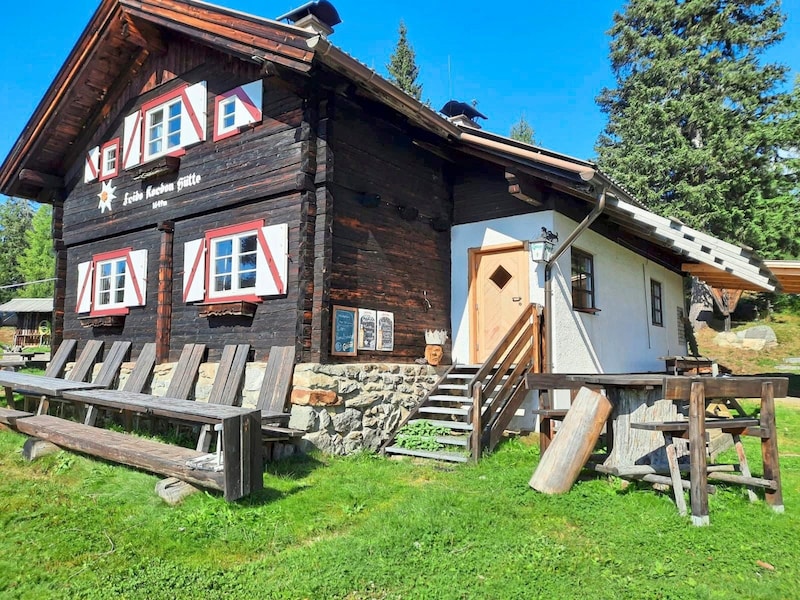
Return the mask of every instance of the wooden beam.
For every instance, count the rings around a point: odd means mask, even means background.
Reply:
[[[531,205],[539,207],[542,203],[540,198],[542,190],[540,186],[525,175],[508,169],[505,173],[505,177],[508,183],[508,190],[511,195],[518,199]]]
[[[159,30],[148,23],[144,21],[140,20],[129,14],[123,14],[122,18],[123,22],[121,30],[121,36],[125,39],[141,48],[147,49],[151,54],[162,55],[166,54],[167,48]]]
[[[64,189],[64,181],[63,177],[58,176],[37,171],[30,169],[22,169],[19,174],[20,181],[43,188],[50,189]]]

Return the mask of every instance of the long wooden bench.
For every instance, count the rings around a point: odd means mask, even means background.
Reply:
[[[237,499],[234,497],[229,498],[224,471],[201,470],[186,465],[201,460],[207,454],[195,450],[138,437],[123,433],[94,427],[48,415],[39,415],[17,420],[16,426],[19,432],[48,441],[60,447],[152,472],[174,477],[199,486],[226,492],[226,499]]]

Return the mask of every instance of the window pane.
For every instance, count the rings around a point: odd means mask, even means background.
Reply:
[[[256,276],[255,271],[251,271],[247,272],[242,272],[239,277],[239,289],[250,288],[254,288],[256,284]]]
[[[233,240],[229,239],[215,242],[215,252],[217,257],[228,256],[232,256],[233,244]]]
[[[224,257],[222,258],[218,258],[215,262],[215,271],[218,275],[231,273],[232,269],[232,257]]]
[[[257,247],[256,236],[254,235],[250,235],[240,238],[239,248],[240,253],[251,252],[255,252]]]
[[[173,117],[180,116],[182,104],[180,100],[179,102],[175,102],[169,106],[169,118],[172,119]]]
[[[99,296],[99,304],[102,305],[106,305],[110,303],[110,296],[109,292],[105,291],[107,292],[102,292]]]
[[[240,271],[255,270],[256,268],[256,253],[250,253],[252,254],[242,255],[240,258],[239,265]]]
[[[222,291],[226,291],[231,289],[231,275],[223,275],[215,277],[215,281],[214,290],[218,292]]]

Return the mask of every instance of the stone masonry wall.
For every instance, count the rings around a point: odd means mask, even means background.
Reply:
[[[443,371],[427,365],[378,363],[370,364],[326,365],[311,363],[297,364],[294,373],[290,427],[307,431],[302,441],[307,449],[314,447],[328,454],[348,454],[362,449],[376,450],[408,413],[434,385]]]
[[[330,454],[348,454],[362,449],[376,450],[396,428],[398,424],[432,387],[447,367],[436,368],[426,365],[378,363],[369,364],[327,365],[312,363],[295,365],[291,403],[291,415],[289,426],[307,432],[300,443],[305,451],[315,448]],[[247,364],[244,381],[237,405],[255,407],[266,367],[264,361]],[[202,402],[208,399],[218,367],[218,363],[203,363],[191,398]],[[164,396],[176,363],[166,363],[155,367],[151,383],[143,392],[158,396]],[[135,363],[124,363],[120,371],[118,388],[122,388]],[[98,364],[95,368],[93,380],[102,365]]]

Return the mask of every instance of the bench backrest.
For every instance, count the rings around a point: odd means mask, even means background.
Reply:
[[[115,341],[110,350],[104,355],[102,366],[94,382],[108,388],[112,386],[118,375],[122,364],[130,352],[131,342],[127,341]]]
[[[187,399],[191,392],[198,374],[199,367],[204,357],[206,348],[205,344],[185,344],[178,362],[174,370],[168,387],[165,396],[174,398]]]
[[[73,357],[77,346],[77,341],[73,339],[64,339],[59,346],[57,351],[51,358],[45,371],[45,376],[52,377],[61,377],[65,369],[66,365]]]
[[[295,356],[295,346],[273,346],[270,350],[264,376],[257,403],[257,408],[262,411],[275,412],[283,412],[285,407],[291,386]]]
[[[91,373],[98,356],[103,346],[103,340],[89,340],[86,344],[66,378],[71,381],[76,381],[85,382]]]
[[[239,391],[245,371],[246,364],[250,349],[250,344],[241,344],[237,345],[231,344],[224,347],[215,379],[210,394],[208,402],[214,404],[219,404],[233,406]]]
[[[152,373],[156,360],[156,343],[146,343],[143,347],[129,376],[125,383],[122,387],[122,391],[140,393],[143,391]]]

